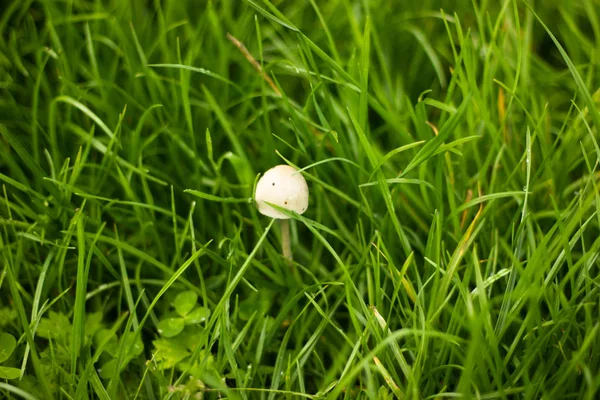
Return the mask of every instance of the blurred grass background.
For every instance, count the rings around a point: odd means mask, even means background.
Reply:
[[[503,1],[378,0],[238,1],[52,1],[12,0],[0,5],[0,257],[0,393],[10,398],[448,398],[596,398],[599,386],[599,222],[598,165],[600,10],[599,0]],[[301,167],[311,190],[309,211],[292,219],[294,269],[281,257],[278,226],[256,212],[251,197],[257,176],[279,162]]]

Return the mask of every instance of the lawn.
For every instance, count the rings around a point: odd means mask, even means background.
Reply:
[[[3,0],[0,11],[0,398],[19,399],[495,399],[596,399],[600,392],[600,0],[169,0]],[[299,168],[310,189],[308,209],[303,214],[277,209],[291,219],[284,222],[259,214],[253,196],[261,174],[280,163]],[[288,225],[293,260],[282,254]]]

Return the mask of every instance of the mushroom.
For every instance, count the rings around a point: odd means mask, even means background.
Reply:
[[[294,212],[301,214],[305,212],[308,206],[309,192],[306,181],[302,175],[294,168],[288,165],[278,165],[265,172],[258,182],[256,187],[255,198],[257,208],[260,213],[269,217],[280,220],[282,235],[282,253],[285,258],[292,260],[292,254],[290,240],[289,216],[267,204],[270,203]]]

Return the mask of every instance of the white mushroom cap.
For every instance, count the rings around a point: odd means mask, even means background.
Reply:
[[[255,198],[258,211],[262,214],[277,219],[289,219],[289,216],[275,209],[266,203],[267,202],[295,212],[301,214],[305,212],[308,206],[309,196],[309,190],[305,178],[293,167],[286,165],[278,165],[268,170],[259,180],[256,187]]]

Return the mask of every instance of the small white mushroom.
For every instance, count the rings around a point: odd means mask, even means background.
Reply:
[[[258,182],[256,189],[255,198],[259,212],[264,215],[277,219],[289,219],[289,216],[267,204],[271,203],[281,207],[301,214],[305,212],[308,206],[309,192],[306,181],[302,175],[293,167],[286,165],[278,165],[265,172]]]
[[[280,219],[282,234],[282,250],[284,257],[291,260],[292,256],[289,232],[289,216],[267,204],[267,202],[300,214],[304,213],[308,207],[309,193],[308,187],[305,178],[294,168],[287,165],[279,165],[270,169],[261,177],[256,186],[255,199],[257,208],[260,213],[275,219]]]

